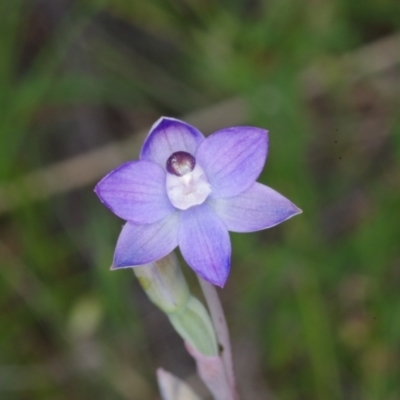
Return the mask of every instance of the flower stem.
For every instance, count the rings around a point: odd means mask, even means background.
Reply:
[[[199,276],[198,275],[199,282],[210,312],[212,320],[219,344],[222,346],[222,353],[221,357],[224,365],[229,383],[232,391],[233,400],[239,400],[234,373],[231,346],[229,333],[226,320],[220,300],[215,286],[206,281]]]

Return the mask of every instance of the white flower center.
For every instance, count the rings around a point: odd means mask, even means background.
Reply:
[[[169,173],[167,173],[166,186],[168,196],[172,204],[178,209],[185,210],[195,205],[198,205],[203,203],[211,192],[211,187],[202,168],[197,163],[193,170],[181,176]]]

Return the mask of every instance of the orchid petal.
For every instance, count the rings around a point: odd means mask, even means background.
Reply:
[[[237,196],[229,198],[213,199],[209,201],[209,205],[224,222],[229,231],[238,232],[252,232],[272,227],[298,214],[302,211],[298,208],[286,198],[274,190],[266,186],[256,182],[252,187],[243,193]]]
[[[198,147],[204,139],[204,137],[201,132],[194,127],[177,119],[162,117],[153,125],[143,145],[141,152],[140,159],[155,162],[165,169],[168,158],[175,152],[184,151],[193,155],[195,154]]]
[[[180,213],[179,240],[180,249],[185,260],[194,271],[210,283],[223,287],[228,276],[230,267],[231,247],[228,231],[221,219],[205,204],[199,206],[195,206]]]
[[[214,198],[235,196],[247,190],[256,180],[263,168],[267,153],[268,135],[268,131],[262,129],[251,127],[232,127],[215,132],[200,145],[196,155],[196,159],[199,164],[203,168],[212,187],[212,195]]]
[[[124,225],[117,242],[112,269],[127,268],[138,265],[141,265],[153,262],[165,256],[174,250],[178,243],[178,236],[179,214],[176,212],[153,224],[147,224],[139,225],[128,222]]]
[[[96,187],[95,191],[103,203],[117,215],[123,219],[139,224],[143,223],[148,224],[158,221],[170,214],[175,210],[168,198],[165,185],[166,177],[165,171],[156,164],[146,161],[137,161],[125,163],[102,179]]]

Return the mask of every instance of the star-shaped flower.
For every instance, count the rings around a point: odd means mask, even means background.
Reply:
[[[286,198],[272,189],[256,181],[262,170],[267,156],[268,132],[259,128],[243,126],[222,129],[206,138],[194,127],[176,119],[163,117],[153,125],[143,145],[139,161],[127,162],[104,177],[96,186],[95,191],[103,203],[115,214],[126,221],[116,245],[112,269],[126,268],[149,263],[157,260],[172,252],[178,245],[185,260],[194,271],[210,283],[223,287],[230,271],[231,245],[228,231],[239,232],[251,232],[273,227],[302,211]]]

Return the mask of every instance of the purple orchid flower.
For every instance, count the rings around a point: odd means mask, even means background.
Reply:
[[[194,127],[177,119],[162,117],[153,125],[143,145],[139,161],[129,161],[108,174],[97,184],[95,191],[103,203],[115,214],[126,221],[118,240],[111,269],[127,268],[153,262],[167,255],[179,246],[184,259],[195,272],[210,283],[223,287],[230,271],[231,245],[228,231],[239,232],[252,232],[272,227],[301,212],[292,202],[269,187],[256,182],[265,164],[268,144],[268,131],[259,128],[243,126],[222,129],[206,138]]]

